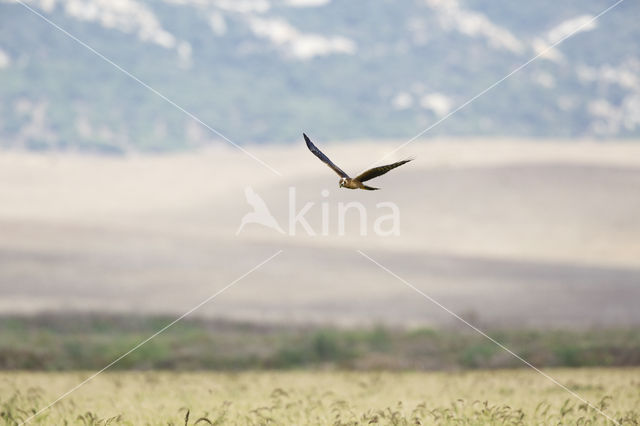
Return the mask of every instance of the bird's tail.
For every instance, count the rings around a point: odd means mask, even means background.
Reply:
[[[372,187],[365,185],[364,186],[363,184],[362,189],[367,190],[378,190],[381,188]]]

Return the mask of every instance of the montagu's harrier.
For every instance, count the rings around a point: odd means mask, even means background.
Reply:
[[[316,147],[304,132],[303,135],[308,149],[322,161],[326,164],[340,176],[339,187],[351,189],[378,190],[380,188],[371,187],[361,183],[382,175],[393,169],[413,160],[414,159],[408,159],[396,162],[392,164],[372,168],[362,173],[354,178],[349,177],[344,171],[337,166],[323,153]]]

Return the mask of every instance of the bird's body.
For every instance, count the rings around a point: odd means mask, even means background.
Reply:
[[[330,160],[327,156],[318,149],[304,132],[303,134],[306,144],[309,150],[341,177],[339,183],[339,187],[350,189],[376,190],[380,189],[362,184],[366,181],[384,174],[391,170],[404,164],[412,160],[413,159],[408,159],[396,162],[388,165],[376,167],[368,170],[353,178],[350,177]]]
[[[339,186],[344,188],[351,189],[377,190],[378,188],[370,187],[365,185],[361,182],[355,179],[349,178],[341,178],[339,182]]]

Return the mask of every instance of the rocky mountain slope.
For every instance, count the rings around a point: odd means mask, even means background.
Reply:
[[[637,24],[640,3],[626,0],[594,22],[592,18],[615,2],[611,0],[512,2],[505,0],[374,0],[363,2],[344,0],[29,0],[24,3],[0,0],[0,146],[13,148],[79,150],[110,152],[174,150],[208,145],[221,138],[36,15],[41,14],[238,144],[293,141],[302,129],[329,140],[409,138],[430,126],[534,56],[541,57],[428,132],[425,137],[440,135],[470,136],[626,138],[640,136],[640,28]],[[549,46],[578,29],[577,34],[551,50]]]

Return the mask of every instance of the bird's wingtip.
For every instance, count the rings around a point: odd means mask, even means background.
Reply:
[[[303,133],[303,135],[305,142],[310,149],[311,147],[311,145],[313,145],[312,141],[310,139],[306,134],[307,133]]]

